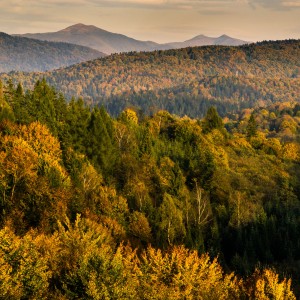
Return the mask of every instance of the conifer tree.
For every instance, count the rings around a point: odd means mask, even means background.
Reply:
[[[0,79],[0,122],[3,120],[14,120],[14,114],[12,109],[5,99],[4,98],[4,94],[2,81]]]
[[[252,113],[249,119],[248,124],[246,130],[246,134],[248,138],[249,138],[253,137],[257,135],[257,123],[255,119],[254,114]]]
[[[86,149],[86,145],[85,145],[87,138],[87,127],[89,123],[90,117],[91,114],[89,110],[85,105],[82,99],[75,100],[73,97],[67,107],[67,111],[65,119],[66,127],[66,132],[64,140],[64,147],[68,147],[68,145],[72,147],[75,151],[77,151],[81,153],[85,153]]]
[[[105,173],[109,172],[112,168],[115,160],[115,149],[112,137],[112,126],[111,121],[109,117],[106,113],[104,109],[95,108],[91,114],[91,117],[87,128],[88,132],[86,144],[87,146],[87,155],[94,163],[97,166]]]
[[[222,129],[224,126],[222,118],[219,115],[215,107],[211,106],[208,110],[203,122],[203,131],[204,133],[208,133],[212,131],[214,129]]]

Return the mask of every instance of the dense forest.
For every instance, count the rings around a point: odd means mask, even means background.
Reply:
[[[24,92],[21,84],[15,85],[10,81],[0,85],[0,292],[2,299],[271,299],[296,299],[295,295],[299,294],[300,264],[300,146],[299,141],[300,105],[290,101],[274,103],[262,108],[243,109],[222,119],[213,105],[204,112],[204,118],[179,117],[161,109],[148,116],[133,108],[124,109],[117,117],[111,117],[103,107],[89,107],[81,99],[68,101],[43,80],[35,83],[33,89]],[[286,81],[292,74],[287,66]],[[228,51],[243,51],[224,48]]]
[[[35,71],[39,72],[53,70],[59,68],[68,66],[88,60],[94,59],[105,56],[105,54],[93,49],[87,47],[61,42],[57,42],[41,41],[33,39],[21,37],[13,36],[0,32],[0,72],[20,71],[31,72]]]
[[[13,79],[15,84],[21,82],[25,88],[33,88],[36,81],[45,78],[47,82],[61,92],[70,100],[72,96],[83,97],[86,103],[96,106],[103,105],[110,115],[117,117],[124,109],[133,107],[147,115],[156,113],[160,110],[166,110],[179,116],[187,115],[193,118],[202,118],[210,106],[216,106],[221,116],[247,108],[267,106],[277,102],[300,101],[300,40],[287,40],[283,41],[264,42],[236,47],[216,46],[197,47],[163,51],[115,54],[104,58],[82,63],[67,68],[44,73],[11,73],[2,75],[3,80]]]

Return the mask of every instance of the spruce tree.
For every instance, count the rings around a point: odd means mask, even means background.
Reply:
[[[74,149],[74,150],[84,154],[86,151],[87,132],[87,128],[89,124],[91,115],[89,108],[86,107],[83,100],[81,98],[76,101],[73,97],[67,107],[67,111],[65,119],[66,119],[66,126],[65,124],[66,132],[64,139],[65,148],[69,146],[68,145]]]
[[[202,128],[204,133],[208,133],[212,131],[214,129],[223,129],[224,127],[223,121],[221,117],[219,115],[215,107],[211,106],[208,110],[203,122]]]
[[[246,134],[248,139],[249,138],[253,137],[257,135],[257,123],[255,119],[254,114],[252,113],[249,119],[248,124],[246,130]]]
[[[116,148],[114,144],[112,133],[112,124],[111,120],[103,108],[100,109],[96,108],[92,111],[90,120],[87,129],[88,131],[86,145],[86,151],[87,155],[93,162],[96,167],[100,168],[103,173],[109,173],[113,168],[116,157]]]

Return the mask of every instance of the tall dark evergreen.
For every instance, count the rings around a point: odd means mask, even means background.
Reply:
[[[81,98],[76,101],[73,97],[67,107],[67,111],[65,123],[66,123],[66,137],[65,143],[73,147],[77,151],[84,154],[86,150],[87,132],[87,127],[89,123],[91,114],[89,109],[85,106],[84,102]]]
[[[246,134],[248,138],[249,138],[253,137],[257,135],[257,128],[258,126],[256,121],[255,118],[254,114],[252,113],[249,119],[246,130]]]
[[[210,106],[208,110],[202,124],[203,132],[206,133],[210,132],[214,129],[220,129],[224,128],[223,120],[222,119],[219,115],[215,107],[214,106]]]
[[[21,84],[22,83],[18,83],[16,90],[16,95],[19,96],[24,96],[24,93],[23,88]]]
[[[37,116],[35,115],[36,111],[31,104],[29,95],[25,95],[23,89],[22,85],[19,83],[15,92],[15,96],[13,101],[11,105],[12,105],[16,117],[16,121],[23,124],[31,122],[37,119]]]
[[[113,135],[112,121],[103,108],[94,108],[91,115],[87,129],[86,152],[87,155],[95,165],[100,168],[100,170],[106,174],[109,174],[113,170],[114,164],[116,157],[116,151],[117,149],[114,144]]]
[[[0,79],[0,122],[3,120],[14,120],[15,118],[14,113],[11,107],[7,102],[5,99],[4,94],[4,89],[2,81]]]

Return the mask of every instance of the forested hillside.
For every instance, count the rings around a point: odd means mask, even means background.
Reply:
[[[53,42],[41,41],[33,39],[12,36],[4,33],[0,33],[0,72],[21,71],[29,72],[36,71],[46,71],[68,66],[85,61],[105,56],[105,54],[93,49],[77,45],[69,44],[61,42]]]
[[[89,108],[79,99],[66,102],[63,95],[57,92],[43,80],[35,83],[33,89],[24,93],[21,85],[14,86],[11,81],[0,86],[0,219],[0,294],[7,299],[256,299],[296,299],[295,294],[299,294],[300,264],[300,167],[300,147],[299,142],[300,106],[292,102],[276,103],[264,108],[243,110],[222,120],[214,106],[207,109],[203,120],[177,116],[161,110],[150,116],[143,115],[133,109],[125,109],[115,118],[110,117],[104,108]],[[289,81],[295,69],[292,62],[281,70],[279,62],[272,62],[274,70],[290,83],[296,81]],[[263,77],[263,72],[249,64],[249,69]],[[299,50],[292,41],[287,47]],[[226,51],[246,51],[226,48]],[[272,47],[267,43],[260,47]],[[138,56],[132,53],[131,60]],[[104,65],[105,59],[97,62]]]
[[[286,41],[264,42],[237,47],[230,47],[214,46],[142,53],[115,54],[108,57],[41,74],[12,73],[7,75],[2,75],[2,79],[12,78],[15,83],[22,82],[24,86],[32,88],[36,80],[44,77],[48,83],[55,87],[69,99],[73,96],[78,97],[83,97],[86,103],[93,105],[103,105],[112,115],[116,116],[127,107],[133,107],[148,115],[163,109],[180,116],[203,117],[204,112],[212,105],[216,106],[223,117],[228,112],[235,112],[245,108],[267,106],[275,102],[294,101],[300,101],[300,40],[287,40]]]

